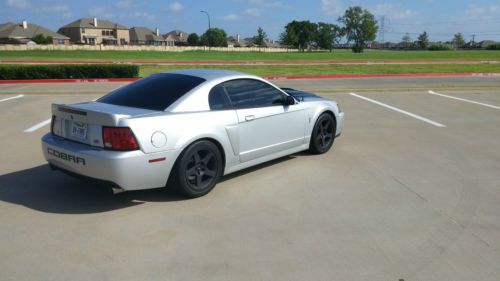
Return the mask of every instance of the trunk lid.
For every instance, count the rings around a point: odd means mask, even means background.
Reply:
[[[102,127],[106,126],[113,127],[117,127],[122,119],[150,114],[158,112],[152,110],[128,107],[95,102],[87,102],[67,105],[65,104],[52,104],[52,129],[53,134],[66,139],[98,147],[104,147],[102,136]]]

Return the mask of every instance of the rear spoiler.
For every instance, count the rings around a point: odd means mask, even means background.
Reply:
[[[89,103],[86,103],[70,105],[53,103],[52,106],[52,114],[61,118],[69,120],[79,121],[92,124],[98,124],[104,126],[117,126],[120,119],[130,117],[130,115],[107,113],[86,107],[85,105]]]

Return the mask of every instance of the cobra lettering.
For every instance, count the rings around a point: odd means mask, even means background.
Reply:
[[[86,165],[85,160],[84,158],[79,157],[62,152],[58,151],[49,147],[48,146],[47,151],[48,154],[61,159],[64,160],[72,162],[76,164],[79,164]]]

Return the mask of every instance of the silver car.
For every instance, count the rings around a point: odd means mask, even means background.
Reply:
[[[107,183],[115,192],[171,186],[190,197],[196,197],[208,194],[222,176],[274,159],[305,150],[318,154],[327,152],[333,144],[334,138],[340,135],[345,117],[336,102],[308,93],[286,88],[279,88],[262,78],[238,72],[204,69],[200,70],[181,70],[155,74],[124,86],[92,102],[69,104],[52,104],[51,132],[42,137],[42,148],[45,158],[52,168],[77,176],[95,179]]]

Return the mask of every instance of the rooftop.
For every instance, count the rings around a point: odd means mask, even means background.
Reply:
[[[60,28],[88,28],[109,29],[128,29],[128,28],[120,24],[119,24],[106,20],[97,19],[97,26],[94,25],[94,19],[92,18],[81,18],[62,27]]]

